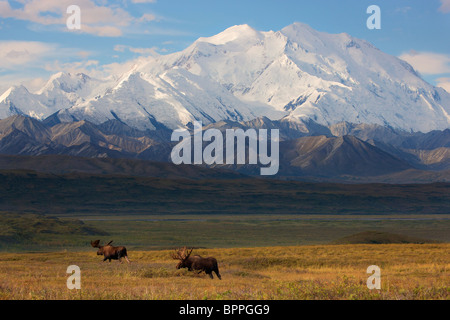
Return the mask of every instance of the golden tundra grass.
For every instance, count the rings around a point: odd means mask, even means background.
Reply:
[[[206,275],[175,269],[176,261],[171,258],[171,251],[150,251],[128,252],[132,263],[102,262],[102,257],[96,256],[96,252],[80,252],[5,254],[0,255],[0,299],[450,299],[450,244],[391,245],[331,245],[280,247],[216,249],[198,249],[193,252],[205,256],[211,255],[217,257],[222,280],[212,280]],[[68,276],[65,269],[73,263],[81,268],[81,290],[67,290],[66,283]],[[366,285],[367,277],[366,268],[374,264],[381,268],[381,290],[369,290]]]

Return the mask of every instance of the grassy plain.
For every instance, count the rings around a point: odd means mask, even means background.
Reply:
[[[409,244],[367,245],[352,245],[277,246],[271,247],[247,248],[195,249],[195,253],[205,256],[216,256],[223,280],[211,279],[206,275],[175,269],[176,262],[170,256],[171,250],[129,251],[131,264],[120,264],[116,261],[103,263],[94,250],[88,252],[19,253],[5,253],[0,256],[0,299],[212,299],[389,299],[450,299],[450,244]],[[68,276],[65,269],[73,263],[81,268],[81,290],[67,290],[66,283]],[[367,277],[366,268],[374,264],[381,268],[381,290],[369,290],[366,285]]]
[[[115,245],[124,245],[133,250],[153,250],[168,249],[180,246],[187,246],[208,248],[259,247],[268,246],[286,246],[327,244],[344,237],[367,231],[386,232],[400,235],[450,243],[450,215],[395,215],[385,216],[367,215],[363,216],[327,215],[156,215],[147,216],[137,215],[110,216],[100,215],[95,216],[63,215],[56,219],[42,215],[1,213],[0,218],[0,250],[11,252],[39,251],[43,252],[67,250],[74,251],[87,251],[92,250],[89,244],[91,240],[99,239],[103,242],[113,240]]]
[[[185,215],[181,216],[118,217],[116,221],[113,217],[97,220],[85,220],[81,218],[87,225],[97,229],[107,230],[111,235],[100,237],[106,241],[109,237],[117,243],[125,243],[139,250],[148,250],[170,248],[183,245],[208,248],[252,247],[271,246],[286,246],[324,244],[329,244],[333,241],[356,233],[369,230],[393,233],[445,242],[450,242],[450,215],[420,216],[405,215],[400,217],[372,216],[329,216],[269,215]]]

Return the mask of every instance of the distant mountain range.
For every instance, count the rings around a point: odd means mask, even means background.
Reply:
[[[408,133],[377,125],[356,125],[348,123],[342,123],[326,127],[311,121],[300,126],[294,126],[288,121],[272,121],[267,118],[259,118],[245,122],[221,121],[210,125],[204,129],[215,128],[222,130],[235,128],[248,129],[268,129],[279,128],[281,140],[280,145],[280,169],[275,178],[288,179],[352,181],[357,182],[379,181],[384,182],[417,182],[450,181],[450,129],[425,133]],[[214,177],[239,177],[236,172],[245,175],[259,175],[259,165],[216,165],[214,170],[196,166],[184,166],[178,167],[170,163],[170,153],[175,143],[170,141],[171,130],[166,129],[142,131],[131,127],[117,120],[113,120],[97,125],[85,120],[65,123],[55,123],[47,120],[41,121],[25,116],[14,116],[0,120],[0,155],[0,169],[22,169],[56,173],[78,172],[163,177],[187,177],[191,178]],[[17,157],[17,155],[38,157]],[[73,158],[67,156],[82,157]]]

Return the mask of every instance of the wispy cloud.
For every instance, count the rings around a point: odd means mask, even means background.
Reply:
[[[399,12],[400,13],[405,14],[412,10],[412,7],[408,6],[404,6],[406,7],[401,7],[396,9],[395,12]]]
[[[18,67],[23,67],[34,64],[35,61],[39,61],[45,57],[54,56],[57,47],[57,45],[34,41],[0,41],[0,69],[7,70],[14,70]]]
[[[153,14],[146,13],[142,15],[138,20],[138,21],[143,22],[155,21],[156,20],[156,16]]]
[[[99,68],[95,70],[95,74],[91,73],[94,77],[101,78],[106,78],[111,76],[116,77],[120,77],[123,73],[128,72],[135,67],[149,61],[147,60],[152,58],[151,57],[139,56],[140,57],[122,62],[116,62],[100,66]]]
[[[450,54],[446,54],[429,52],[419,52],[412,50],[399,56],[400,59],[404,60],[414,67],[414,69],[424,75],[431,76],[431,78],[434,78],[435,85],[444,89],[450,93],[450,77],[447,76],[450,74]]]
[[[398,57],[403,60],[404,60],[410,64],[418,71],[423,74],[432,75],[442,74],[446,73],[450,73],[450,54],[445,54],[429,52],[419,52],[412,50],[411,51],[403,54]]]
[[[94,0],[77,0],[76,5],[80,7],[81,13],[81,28],[79,32],[108,37],[117,37],[122,35],[127,27],[142,23],[147,23],[156,19],[156,16],[150,13],[145,13],[139,17],[135,17],[118,5],[97,4]],[[67,11],[68,6],[75,4],[73,0],[48,0],[44,1],[36,0],[28,0],[23,2],[22,6],[18,8],[12,8],[8,1],[0,1],[0,17],[21,20],[48,26],[57,26],[59,30],[70,31],[65,27],[68,16]]]
[[[87,58],[91,56],[93,52],[76,48],[62,48],[59,44],[34,41],[0,41],[0,71],[8,73],[12,73],[29,68],[37,69],[51,62],[58,61],[81,61],[86,64]]]
[[[437,85],[438,86],[444,89],[448,92],[450,93],[450,77],[443,77],[436,79]]]
[[[441,5],[438,10],[443,13],[450,13],[450,0],[440,0],[441,4]]]
[[[137,53],[141,55],[158,55],[157,50],[158,52],[158,48],[157,47],[147,48],[138,48],[125,45],[117,45],[114,47],[114,51],[121,52],[129,51],[133,53]]]
[[[87,60],[71,62],[62,62],[57,60],[44,64],[44,69],[53,73],[61,72],[61,71],[73,73],[89,73],[98,67],[100,61],[96,60]]]

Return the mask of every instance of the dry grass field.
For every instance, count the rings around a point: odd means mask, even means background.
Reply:
[[[0,256],[0,299],[163,299],[167,300],[188,299],[198,300],[207,299],[259,299],[295,300],[303,299],[450,299],[450,244],[385,244],[371,245],[329,245],[210,249],[198,249],[193,252],[204,256],[216,256],[223,280],[211,279],[206,275],[175,269],[176,261],[171,258],[171,251],[129,251],[131,264],[112,262],[102,262],[102,257],[96,255],[95,249],[89,252],[17,253],[5,253]],[[369,265],[378,265],[381,269],[381,290],[369,290],[365,284],[369,275],[365,272]],[[81,290],[67,290],[67,266],[74,264],[81,268]]]

